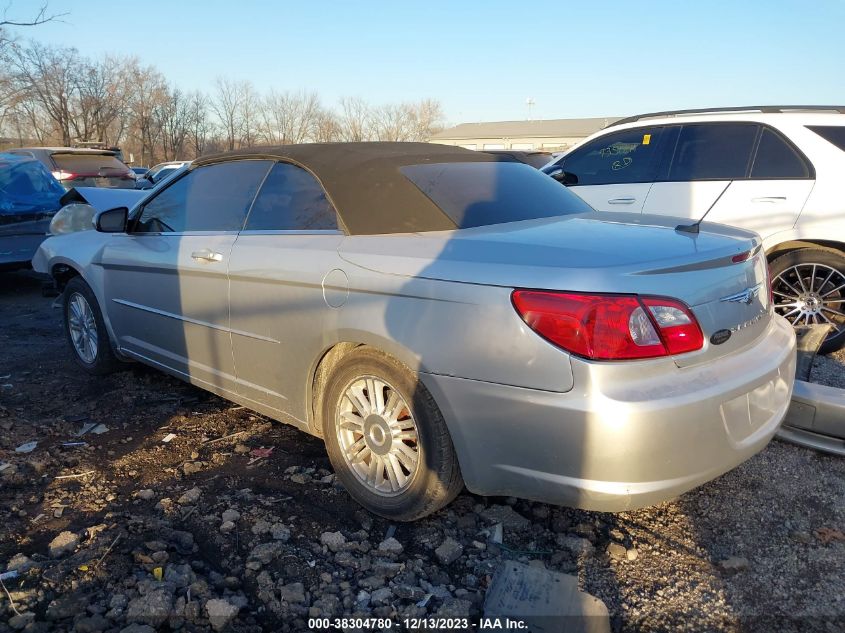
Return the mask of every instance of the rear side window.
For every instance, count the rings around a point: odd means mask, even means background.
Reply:
[[[742,179],[746,178],[757,131],[757,124],[694,124],[682,126],[674,152],[669,172],[669,180],[676,181],[715,180]]]
[[[762,132],[751,172],[751,178],[762,179],[788,179],[792,178],[801,179],[807,178],[811,175],[807,164],[795,150],[777,134],[768,128],[764,128]]]
[[[845,151],[845,126],[807,126],[810,130],[814,132],[843,151]]]
[[[59,170],[80,175],[97,175],[108,176],[126,172],[129,168],[113,155],[81,154],[63,154],[53,153],[52,158]]]
[[[249,208],[253,201],[260,185],[271,165],[271,161],[243,160],[209,165],[197,168],[171,184],[144,206],[133,232],[153,232],[158,233],[204,231],[224,232],[241,230]]]
[[[556,165],[578,178],[574,185],[596,185],[647,182],[654,180],[662,127],[640,128],[605,135],[587,144],[573,152]]]
[[[576,195],[545,174],[525,164],[512,162],[458,162],[454,163],[421,164],[402,167],[401,172],[442,210],[461,229],[517,221],[553,217],[588,212],[593,210]]]
[[[336,214],[319,183],[307,170],[291,164],[277,163],[272,169],[263,184],[249,214],[245,230],[332,230],[338,228]]]

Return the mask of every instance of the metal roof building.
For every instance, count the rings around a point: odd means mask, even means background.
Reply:
[[[534,120],[469,123],[464,123],[432,135],[429,142],[448,145],[454,145],[476,150],[510,149],[517,150],[543,150],[554,151],[567,148],[618,120],[621,117],[598,117],[594,118]]]

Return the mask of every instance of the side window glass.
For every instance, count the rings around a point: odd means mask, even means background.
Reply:
[[[639,128],[606,135],[591,142],[565,158],[561,165],[565,171],[577,177],[576,185],[594,185],[645,182],[653,181],[662,130],[659,126],[652,128]]]
[[[186,196],[196,172],[188,174],[167,188],[145,205],[132,231],[138,233],[181,232],[185,231],[185,202]]]
[[[249,208],[253,201],[260,185],[271,165],[271,161],[243,160],[216,164],[200,167],[190,172],[166,188],[145,206],[136,224],[134,232],[176,232],[209,231],[221,232],[241,230]]]
[[[700,124],[684,125],[681,130],[669,172],[669,180],[678,181],[744,179],[747,174],[750,158],[757,132],[757,124]]]
[[[841,150],[845,151],[845,126],[806,126],[811,130]]]
[[[751,178],[765,179],[792,178],[801,179],[809,177],[809,170],[804,160],[797,154],[795,150],[773,131],[764,127],[759,143],[751,173]]]
[[[268,174],[251,210],[244,230],[333,230],[338,228],[335,210],[326,197],[322,187],[314,177],[304,169],[294,165],[285,163],[277,163]]]

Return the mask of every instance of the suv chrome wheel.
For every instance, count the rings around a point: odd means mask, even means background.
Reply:
[[[772,281],[772,290],[774,297],[774,306],[777,312],[786,318],[794,325],[832,324],[832,336],[839,334],[845,327],[845,313],[842,305],[845,300],[845,276],[839,271],[829,266],[815,263],[793,265],[777,275]]]
[[[419,445],[418,430],[409,406],[397,390],[384,380],[371,376],[364,376],[356,379],[344,389],[337,409],[338,417],[335,427],[338,441],[343,457],[350,469],[369,490],[383,496],[394,496],[405,490],[411,483],[419,467]]]
[[[93,364],[96,359],[98,350],[98,340],[96,319],[88,302],[82,294],[75,292],[70,297],[68,303],[68,326],[73,347],[78,355],[85,363]]]

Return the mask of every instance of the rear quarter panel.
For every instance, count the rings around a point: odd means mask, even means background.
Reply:
[[[349,297],[346,304],[335,312],[332,335],[339,341],[360,342],[370,344],[392,354],[416,371],[553,391],[568,391],[573,385],[568,355],[541,338],[524,323],[511,304],[511,288],[395,275],[370,270],[348,263],[343,267],[349,278]]]

